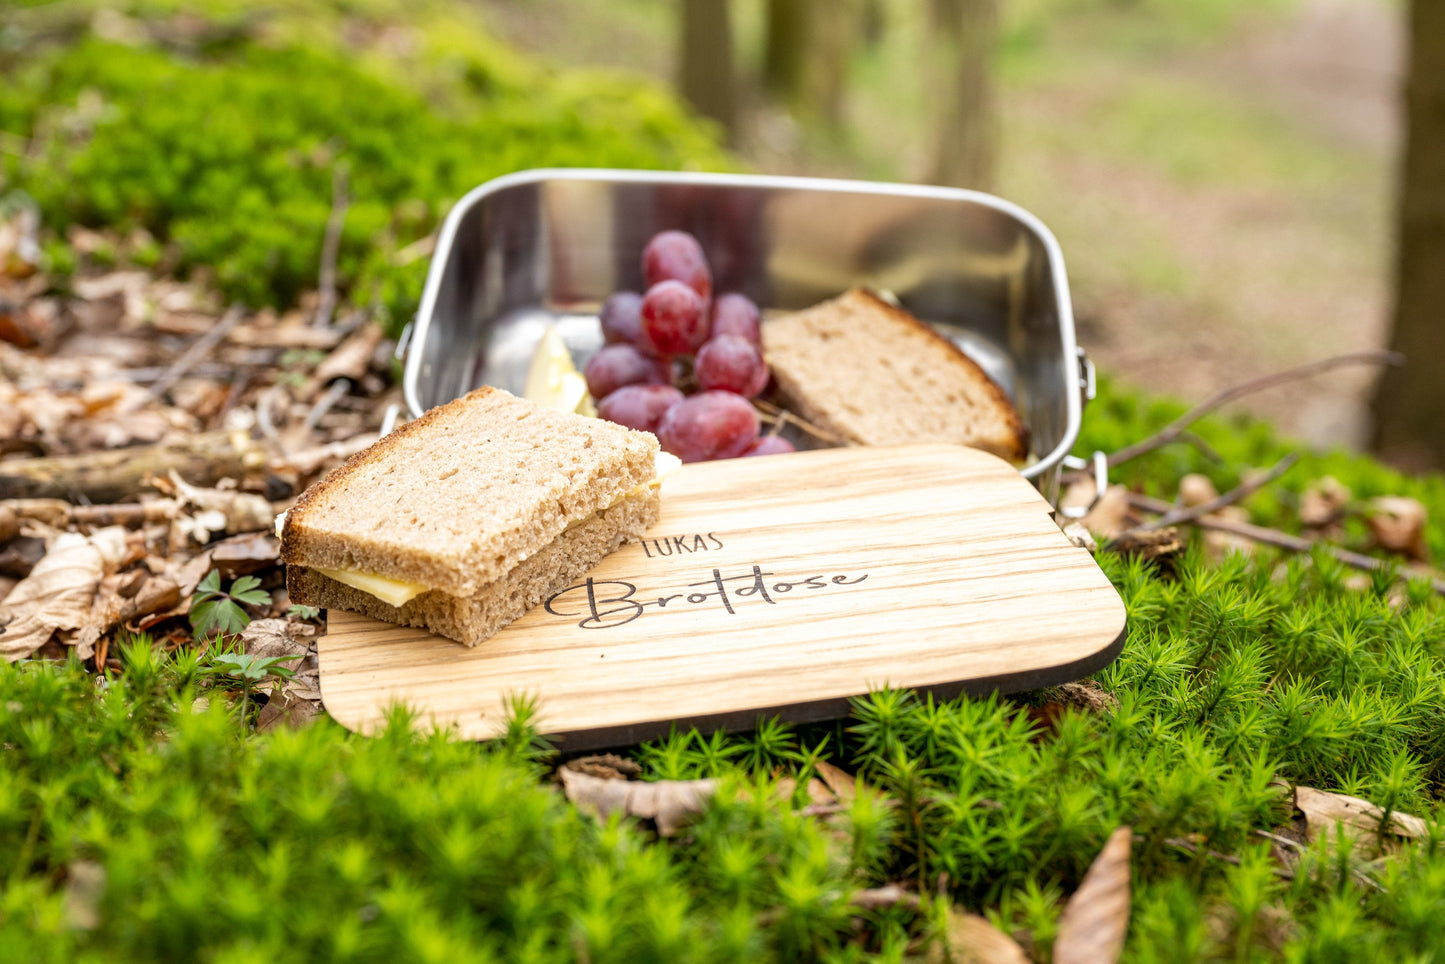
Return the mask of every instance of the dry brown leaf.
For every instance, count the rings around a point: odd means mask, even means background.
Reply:
[[[565,765],[567,769],[604,779],[624,780],[638,777],[641,773],[642,767],[634,761],[614,754],[607,753],[587,756],[567,761]]]
[[[1122,484],[1109,487],[1084,517],[1078,521],[1090,532],[1100,539],[1109,539],[1130,528],[1132,524],[1130,507],[1128,501],[1128,491]],[[1087,483],[1089,495],[1092,496],[1094,484],[1092,480]]]
[[[671,837],[701,812],[716,791],[719,782],[714,779],[648,782],[603,779],[562,767],[558,772],[567,798],[581,809],[591,812],[603,819],[616,812],[655,821],[659,834]]]
[[[1220,493],[1212,481],[1206,476],[1196,473],[1190,473],[1181,478],[1179,484],[1179,499],[1182,505],[1188,507],[1193,507],[1206,504],[1218,498]]]
[[[1325,476],[1308,485],[1301,496],[1299,513],[1301,522],[1306,526],[1312,528],[1323,528],[1336,522],[1342,517],[1346,508],[1353,498],[1353,492],[1332,476]]]
[[[241,633],[240,641],[246,654],[258,657],[295,657],[308,655],[316,628],[302,622],[294,622],[285,618],[253,619]],[[286,663],[288,668],[295,669],[296,663]]]
[[[1119,959],[1127,931],[1130,909],[1130,854],[1133,831],[1125,825],[1112,833],[1062,912],[1053,949],[1053,964],[1111,964]]]
[[[1077,520],[1071,520],[1062,526],[1063,533],[1075,547],[1084,549],[1092,554],[1098,553],[1098,544],[1092,533]]]
[[[126,531],[119,526],[99,530],[88,537],[73,533],[58,536],[27,577],[17,584],[0,605],[0,620],[4,623],[0,638],[0,654],[12,662],[30,655],[46,643],[57,630],[78,630],[93,624],[96,593],[107,567],[114,567],[126,553]]]
[[[814,768],[818,776],[842,804],[851,804],[857,793],[858,780],[856,776],[851,775],[834,765],[825,761],[820,760],[815,763]]]
[[[293,729],[298,729],[308,724],[323,712],[318,690],[313,697],[303,694],[299,689],[289,686],[280,687],[271,696],[258,715],[257,730],[262,731],[283,726]]]
[[[1294,806],[1305,816],[1307,838],[1312,842],[1324,834],[1330,842],[1335,839],[1335,827],[1341,823],[1359,832],[1354,837],[1356,847],[1375,847],[1384,814],[1383,809],[1361,798],[1299,785],[1295,790]],[[1391,813],[1388,831],[1391,835],[1410,838],[1425,836],[1428,831],[1425,821],[1416,816],[1396,811]]]
[[[1428,515],[1425,506],[1417,500],[1405,497],[1388,496],[1372,499],[1366,512],[1366,521],[1379,546],[1389,551],[1402,554],[1413,560],[1424,561],[1428,554],[1424,538]]]
[[[1018,943],[983,917],[955,907],[948,912],[946,929],[941,940],[930,946],[925,960],[930,964],[1029,964],[1029,959]]]
[[[382,328],[376,323],[367,323],[350,336],[320,363],[313,374],[313,383],[319,388],[335,378],[344,377],[358,382],[367,372],[373,356],[384,335]]]
[[[101,923],[100,906],[107,887],[107,873],[103,865],[92,861],[78,860],[73,862],[66,868],[67,874],[65,889],[64,916],[68,927],[79,930],[95,930]]]
[[[880,887],[861,890],[854,893],[850,898],[850,905],[866,910],[884,909],[902,904],[916,910],[922,905],[919,896],[896,883],[890,883]]]

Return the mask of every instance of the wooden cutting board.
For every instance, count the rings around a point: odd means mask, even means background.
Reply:
[[[379,726],[393,701],[409,702],[426,718],[476,740],[499,734],[509,694],[529,694],[540,699],[540,724],[568,750],[628,744],[662,733],[672,724],[741,728],[768,714],[799,722],[847,715],[847,698],[884,686],[930,688],[942,694],[1031,689],[1081,678],[1111,662],[1122,645],[1126,618],[1122,601],[1087,551],[1072,546],[1051,519],[1049,505],[1017,471],[995,456],[954,445],[848,448],[688,465],[664,483],[662,516],[643,541],[625,546],[572,586],[477,647],[340,611],[331,611],[319,651],[322,698],[333,718],[362,733]]]

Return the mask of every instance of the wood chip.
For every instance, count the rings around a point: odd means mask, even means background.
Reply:
[[[1125,825],[1112,833],[1062,913],[1053,950],[1053,964],[1112,964],[1117,961],[1122,950],[1128,926],[1130,910],[1130,854],[1133,831]]]

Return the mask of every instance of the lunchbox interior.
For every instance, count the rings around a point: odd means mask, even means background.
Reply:
[[[950,190],[800,179],[594,172],[529,172],[485,184],[457,205],[441,235],[408,358],[405,393],[414,415],[486,383],[520,393],[533,349],[546,323],[556,324],[580,366],[602,341],[595,315],[603,299],[617,289],[642,290],[640,253],[652,234],[676,227],[697,235],[712,264],[715,292],[740,291],[769,312],[801,309],[861,284],[892,294],[905,307],[955,341],[1006,389],[1029,427],[1033,459],[1023,470],[1051,495],[1058,463],[1077,436],[1080,409],[1079,380],[1067,286],[1056,244],[1045,228],[1025,213],[990,196]]]

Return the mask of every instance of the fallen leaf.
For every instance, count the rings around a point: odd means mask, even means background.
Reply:
[[[1181,478],[1178,486],[1179,498],[1182,505],[1188,507],[1193,507],[1206,504],[1218,498],[1220,493],[1212,481],[1206,476],[1196,473],[1190,473]]]
[[[257,731],[263,731],[282,726],[294,729],[298,729],[308,724],[323,712],[318,692],[317,698],[308,698],[288,686],[274,693],[258,714]]]
[[[100,907],[107,885],[107,872],[103,865],[89,860],[77,860],[68,865],[65,892],[64,915],[66,924],[69,928],[79,930],[95,930],[101,923]]]
[[[275,566],[279,563],[279,541],[268,532],[254,532],[237,535],[220,541],[212,545],[209,549],[213,567],[220,570],[223,576],[231,578],[242,575],[250,575]]]
[[[819,760],[814,765],[814,769],[818,776],[842,804],[850,804],[856,798],[858,781],[856,776],[849,774],[827,761]]]
[[[1111,538],[1130,528],[1132,523],[1127,488],[1121,485],[1113,485],[1108,488],[1085,516],[1078,520],[1086,529],[1097,537],[1103,539]],[[1094,483],[1091,481],[1087,483],[1091,495]]]
[[[600,754],[582,757],[567,761],[565,768],[602,779],[613,779],[624,780],[638,777],[643,769],[637,762],[612,754]]]
[[[125,529],[110,526],[87,537],[72,532],[58,536],[27,577],[15,586],[0,605],[0,621],[4,622],[0,635],[0,654],[12,662],[29,656],[46,643],[57,630],[78,630],[93,624],[96,592],[107,567],[114,567],[126,553]]]
[[[902,904],[916,910],[921,904],[918,894],[907,890],[897,883],[890,883],[880,887],[861,890],[854,893],[850,898],[850,905],[866,910],[882,909]]]
[[[1129,530],[1110,540],[1106,547],[1109,551],[1124,555],[1136,556],[1145,560],[1162,560],[1167,562],[1184,550],[1184,546],[1175,527],[1166,527],[1161,529],[1147,530]]]
[[[1062,528],[1063,533],[1074,546],[1084,549],[1092,554],[1097,553],[1098,549],[1098,544],[1092,533],[1077,520],[1070,520]]]
[[[380,325],[369,322],[352,334],[320,363],[313,374],[313,382],[318,389],[328,382],[342,376],[356,382],[367,373],[373,356],[384,334]]]
[[[1118,700],[1114,695],[1101,687],[1094,681],[1086,679],[1081,681],[1065,683],[1058,687],[1061,702],[1084,710],[1091,713],[1102,714],[1112,713],[1118,707]]]
[[[1125,825],[1112,833],[1062,912],[1053,949],[1053,964],[1111,964],[1119,959],[1127,931],[1130,909],[1130,853],[1133,832]]]
[[[1413,560],[1424,561],[1428,554],[1424,538],[1428,515],[1425,506],[1417,500],[1405,497],[1388,496],[1372,499],[1366,511],[1365,519],[1378,545],[1386,550],[1402,554]]]
[[[1307,486],[1301,496],[1299,513],[1302,524],[1311,528],[1323,528],[1338,521],[1353,498],[1353,492],[1332,476],[1325,476]]]
[[[315,627],[305,626],[310,632],[303,632],[297,628],[306,624],[292,622],[286,618],[254,619],[242,631],[240,638],[244,653],[258,657],[287,657],[306,656],[310,651]],[[288,663],[287,668],[296,669],[295,665]]]
[[[954,907],[948,911],[946,928],[941,940],[931,945],[925,959],[928,964],[1029,964],[1029,959],[1018,943],[982,916]]]
[[[1358,831],[1354,846],[1376,849],[1384,811],[1375,804],[1360,798],[1298,785],[1295,789],[1294,805],[1305,816],[1307,837],[1311,842],[1326,834],[1328,840],[1335,839],[1335,826],[1343,824]],[[1387,833],[1396,836],[1414,838],[1425,836],[1428,831],[1425,821],[1416,816],[1396,811],[1391,813]]]
[[[717,790],[718,781],[713,779],[650,782],[604,779],[565,768],[558,771],[567,798],[581,809],[588,811],[605,820],[611,813],[619,812],[635,817],[654,820],[661,836],[672,836],[701,811]]]

